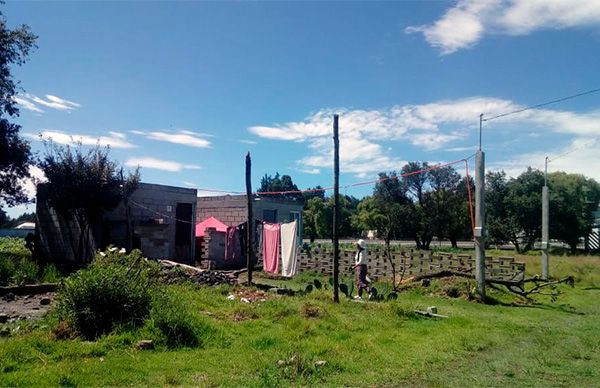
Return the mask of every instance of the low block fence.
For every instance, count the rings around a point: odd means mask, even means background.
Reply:
[[[469,254],[462,254],[422,251],[411,249],[390,252],[395,265],[397,277],[403,273],[404,278],[438,273],[444,271],[448,271],[470,275],[475,273],[475,261],[473,256]],[[503,256],[495,258],[486,257],[486,278],[497,280],[516,282],[523,281],[525,274],[525,264],[517,261],[512,257]],[[301,249],[299,263],[299,271],[305,271],[312,270],[325,275],[333,275],[333,252],[331,247],[324,247],[319,244],[311,249]],[[368,251],[369,263],[369,276],[374,280],[392,277],[392,268],[390,263],[386,258],[384,247],[377,247]],[[340,250],[340,264],[339,269],[342,276],[352,276],[352,268],[354,261],[355,252],[348,250]]]

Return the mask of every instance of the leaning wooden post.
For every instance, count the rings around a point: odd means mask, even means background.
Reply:
[[[333,243],[333,299],[334,303],[339,303],[339,214],[340,216],[339,207],[339,140],[338,125],[339,117],[336,113],[334,116],[333,129],[334,151],[334,198],[333,221],[332,241]]]
[[[247,272],[247,284],[252,286],[252,273],[254,260],[253,259],[254,255],[253,242],[254,220],[253,215],[253,199],[251,185],[251,159],[249,151],[246,156],[245,171],[247,203],[247,241],[246,250]]]

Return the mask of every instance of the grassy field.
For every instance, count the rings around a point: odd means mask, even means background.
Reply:
[[[427,288],[415,287],[400,293],[397,301],[359,303],[344,297],[338,306],[330,302],[331,290],[316,290],[308,295],[292,297],[272,295],[264,302],[248,304],[226,298],[231,293],[240,291],[241,287],[196,288],[184,285],[173,286],[178,296],[206,327],[202,345],[194,348],[137,350],[134,345],[139,339],[152,338],[153,334],[145,328],[119,331],[91,343],[79,339],[55,340],[51,329],[57,324],[52,316],[34,324],[20,323],[18,332],[7,338],[0,338],[0,386],[192,385],[197,386],[400,386],[600,386],[600,258],[596,256],[552,257],[553,276],[574,275],[576,287],[560,286],[564,293],[553,303],[541,296],[536,303],[526,303],[507,293],[491,290],[490,294],[499,303],[487,305],[468,300],[464,297],[452,298],[445,295],[447,288],[467,289],[473,284],[461,279],[439,279]],[[271,281],[259,278],[260,283],[284,284],[298,290],[314,278],[304,274],[293,281]],[[417,316],[412,311],[434,305],[449,319],[434,319]],[[539,257],[517,256],[526,262],[529,274],[539,273]]]

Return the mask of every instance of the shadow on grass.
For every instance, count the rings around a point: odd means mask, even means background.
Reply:
[[[491,305],[496,305],[506,307],[528,308],[559,312],[576,315],[587,315],[584,313],[576,310],[573,306],[562,304],[549,304],[532,302],[528,304],[523,304],[512,302],[507,302],[501,301],[492,297],[487,297],[486,304]]]

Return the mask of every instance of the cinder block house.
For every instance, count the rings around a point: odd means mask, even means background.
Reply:
[[[146,257],[160,259],[165,258],[184,263],[193,263],[195,255],[194,228],[196,221],[196,207],[197,191],[193,189],[145,183],[140,183],[126,205],[122,203],[112,210],[105,213],[101,222],[91,225],[88,231],[81,231],[79,225],[72,219],[67,219],[59,214],[49,205],[44,184],[38,185],[36,207],[37,220],[36,225],[36,255],[43,260],[75,266],[90,261],[96,249],[103,249],[111,244],[120,247],[140,248]],[[77,246],[82,240],[85,244],[83,257],[77,257]]]

